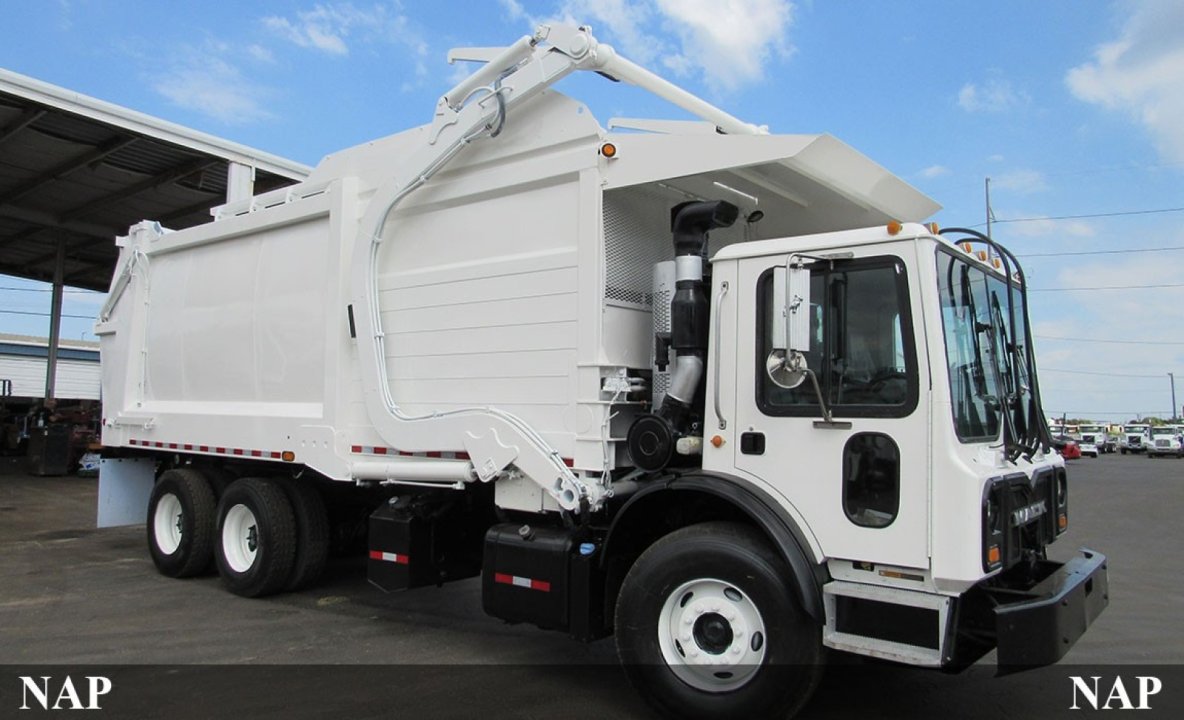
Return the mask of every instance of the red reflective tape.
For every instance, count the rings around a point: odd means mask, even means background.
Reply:
[[[280,459],[282,456],[281,452],[276,451],[272,451],[269,456],[273,459]]]
[[[128,443],[133,446],[137,445],[138,441],[134,439],[129,439]]]
[[[176,443],[169,443],[168,445],[169,449],[178,449],[178,444]]]
[[[466,452],[456,452],[455,455],[456,459],[465,460],[470,460],[470,455]]]
[[[397,564],[405,565],[409,564],[409,555],[380,551],[382,550],[371,550],[368,555],[371,559],[390,562]]]
[[[410,457],[414,455],[413,453],[406,451],[398,451],[398,455],[401,456],[406,457]]]
[[[184,444],[182,448],[188,451],[192,451],[195,447],[191,444]]]
[[[551,582],[539,580],[503,573],[494,573],[494,583],[510,585],[533,590],[545,592],[549,592],[551,588]]]
[[[442,458],[441,452],[437,451],[428,451],[426,454],[427,457],[432,458]]]
[[[256,450],[251,450],[249,454],[253,457],[262,457],[263,454],[262,451]]]
[[[155,447],[160,448],[164,448],[164,443],[159,441],[158,441],[156,442],[155,443]]]
[[[216,447],[215,449],[215,453],[220,454],[226,454],[226,449],[222,447]]]
[[[574,467],[574,460],[570,458],[562,458],[563,462],[566,466],[570,468]]]
[[[238,456],[242,456],[244,452],[241,448],[235,448],[230,452],[234,455]]]
[[[209,452],[209,446],[202,445],[197,447],[200,452]]]
[[[351,448],[351,452],[356,453],[361,453],[364,451],[363,450],[362,446],[358,445],[353,445]]]

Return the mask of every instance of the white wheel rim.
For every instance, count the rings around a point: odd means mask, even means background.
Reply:
[[[658,626],[659,645],[665,662],[680,680],[699,690],[716,693],[732,691],[749,682],[764,661],[768,641],[766,629],[759,611],[748,595],[732,584],[716,579],[703,578],[686,582],[669,594],[659,615]]]
[[[156,506],[153,522],[153,535],[155,543],[161,552],[166,555],[171,555],[177,551],[181,545],[183,534],[182,530],[183,512],[181,502],[175,494],[167,493],[160,498]]]
[[[231,507],[228,511],[223,522],[222,539],[223,556],[232,570],[238,573],[246,573],[254,563],[258,547],[258,530],[255,515],[246,505],[239,504]]]

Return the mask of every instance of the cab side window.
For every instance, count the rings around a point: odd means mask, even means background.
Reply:
[[[811,342],[805,358],[819,381],[826,402],[837,417],[901,417],[910,414],[916,406],[918,394],[916,360],[904,263],[892,257],[816,263],[811,272],[810,298]],[[772,349],[773,295],[771,268],[758,281],[759,344],[757,382],[757,404],[768,415],[820,415],[814,387],[809,381],[793,389],[780,388],[767,378],[764,363]]]

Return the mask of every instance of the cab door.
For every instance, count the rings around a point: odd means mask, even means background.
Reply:
[[[808,379],[792,389],[778,386],[766,370],[775,318],[773,285],[774,267],[786,265],[786,256],[740,259],[737,270],[736,319],[736,421],[732,438],[735,469],[778,491],[808,524],[826,557],[921,568],[928,568],[928,369],[921,331],[918,273],[910,273],[902,249],[912,249],[907,244],[862,247],[859,256],[810,263],[810,349],[805,355],[820,390]],[[824,422],[819,393],[832,414],[833,422]]]

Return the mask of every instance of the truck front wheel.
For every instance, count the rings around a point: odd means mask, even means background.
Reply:
[[[822,652],[820,628],[797,606],[789,568],[754,529],[736,523],[708,522],[677,530],[656,542],[642,554],[625,577],[616,606],[615,633],[619,657],[631,681],[649,703],[668,716],[701,718],[791,716],[806,704],[821,675]]]
[[[292,572],[296,549],[296,525],[292,508],[282,488],[272,480],[260,478],[244,478],[234,482],[225,490],[218,507],[217,541],[215,555],[219,572],[227,589],[240,596],[257,597],[274,593],[284,588]]]

